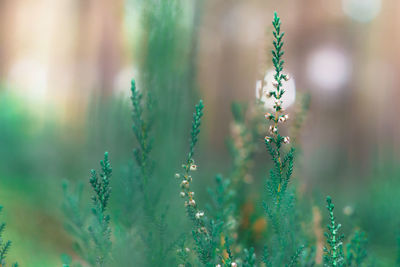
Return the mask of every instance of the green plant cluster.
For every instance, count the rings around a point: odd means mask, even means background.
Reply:
[[[327,198],[328,222],[324,249],[319,250],[318,241],[309,229],[320,227],[311,223],[311,208],[297,191],[294,181],[295,169],[295,134],[301,128],[310,99],[304,98],[302,110],[293,119],[294,131],[290,131],[286,125],[290,114],[283,108],[284,85],[290,78],[284,71],[284,33],[281,28],[281,20],[275,12],[273,20],[273,39],[272,61],[275,72],[272,91],[264,91],[265,84],[260,88],[263,94],[274,101],[272,112],[265,113],[262,103],[257,103],[252,107],[237,103],[232,104],[233,121],[231,137],[228,144],[232,159],[232,168],[225,174],[215,174],[214,184],[205,190],[208,194],[203,194],[196,185],[197,181],[204,178],[202,168],[197,164],[202,161],[195,159],[195,150],[199,140],[205,106],[201,99],[194,110],[187,156],[183,161],[182,170],[175,174],[168,158],[180,150],[173,150],[170,144],[165,144],[157,138],[168,120],[163,119],[164,113],[172,117],[165,109],[166,104],[155,100],[155,96],[160,90],[160,82],[171,82],[172,78],[163,75],[156,63],[148,65],[143,89],[137,87],[135,80],[131,82],[132,129],[134,140],[132,159],[122,164],[121,170],[112,169],[107,151],[100,163],[100,172],[92,170],[88,179],[91,190],[91,204],[83,184],[79,184],[72,190],[66,181],[63,186],[64,194],[63,211],[65,215],[65,228],[74,240],[73,246],[74,254],[62,256],[63,266],[177,266],[182,267],[201,266],[214,267],[299,266],[303,267],[318,266],[374,266],[368,250],[368,240],[365,233],[358,229],[346,240],[334,215],[334,205],[330,197]],[[271,160],[260,164],[263,171],[262,199],[250,199],[251,192],[247,185],[253,183],[254,167],[266,153]],[[0,227],[0,266],[5,266],[5,257],[11,245],[11,241],[3,242],[4,223]],[[147,22],[149,27],[160,20],[149,11]],[[164,10],[157,10],[169,18],[167,25],[171,26],[175,15]],[[151,39],[173,42],[168,36],[150,36]],[[170,55],[161,55],[162,66],[166,66]],[[168,102],[168,92],[162,92],[164,101]],[[157,74],[155,78],[148,78],[152,71]],[[180,186],[175,182],[169,178],[174,175]],[[157,86],[157,90],[149,90],[150,86]],[[263,140],[264,144],[258,145],[257,140]],[[319,257],[319,253],[324,253],[322,261]],[[159,48],[149,47],[150,52]],[[176,214],[171,211],[171,206],[176,210]],[[151,41],[153,46],[161,45]],[[169,126],[167,133],[174,128]],[[167,181],[171,181],[171,190]],[[182,215],[186,211],[187,219]]]
[[[11,242],[10,240],[4,241],[4,237],[3,237],[6,226],[6,225],[4,222],[0,224],[0,266],[6,267],[6,257],[11,247]],[[18,267],[18,263],[14,263],[13,265],[12,263],[12,267]],[[0,208],[0,212],[1,212],[3,208],[1,205]]]
[[[112,244],[111,241],[111,235],[110,216],[107,211],[108,206],[111,194],[111,190],[110,179],[112,175],[112,168],[109,159],[108,151],[104,155],[104,160],[100,161],[101,171],[99,176],[96,171],[92,169],[89,182],[93,190],[91,212],[89,217],[82,208],[82,203],[87,201],[82,201],[82,185],[79,185],[73,193],[69,192],[69,188],[68,183],[64,183],[64,197],[63,210],[68,219],[65,225],[70,234],[74,236],[75,240],[74,246],[77,253],[85,260],[93,266],[107,266],[110,256]],[[65,255],[64,264],[68,266],[70,263],[70,258]],[[80,266],[77,262],[76,266]]]

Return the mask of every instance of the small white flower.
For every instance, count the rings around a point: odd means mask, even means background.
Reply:
[[[284,116],[280,116],[282,117],[279,117],[278,121],[281,122],[285,122],[285,120],[286,120]]]
[[[186,252],[190,252],[190,249],[186,247],[185,250]]]
[[[197,165],[193,164],[191,165],[190,166],[190,171],[196,171],[197,169]]]
[[[237,267],[237,263],[233,262],[231,264],[232,267]]]
[[[199,233],[207,233],[207,229],[204,227],[200,227],[198,230]]]
[[[275,102],[275,106],[280,107],[282,105],[282,101],[278,99],[276,99]]]
[[[217,264],[216,267],[221,267],[221,264]]]
[[[175,173],[175,178],[179,179],[180,178],[180,174],[179,173]]]
[[[184,193],[186,192],[180,192],[180,196],[183,198],[184,198],[186,194]]]
[[[288,81],[290,78],[291,77],[287,74],[283,75],[282,74],[282,78],[286,81]]]
[[[181,187],[182,188],[189,188],[189,182],[185,180],[183,182],[182,180]]]
[[[287,144],[290,143],[290,138],[287,136],[283,138],[283,143]]]
[[[192,206],[195,206],[196,204],[194,199],[189,200],[189,203],[188,204]]]
[[[265,136],[265,141],[270,142],[271,141],[271,137],[267,136]]]
[[[204,212],[202,211],[200,211],[196,213],[195,216],[198,220],[199,219],[204,216]]]
[[[269,120],[272,119],[272,114],[270,113],[266,113],[265,116],[265,118]]]
[[[278,131],[277,127],[276,127],[272,125],[269,127],[269,132],[273,134],[278,132]]]
[[[277,88],[279,84],[277,84],[279,83],[275,81],[272,83],[275,88]]]
[[[285,120],[288,120],[289,119],[289,115],[287,114],[284,115]]]

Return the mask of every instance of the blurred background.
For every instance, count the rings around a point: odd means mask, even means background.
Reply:
[[[189,0],[96,0],[1,0],[0,5],[0,204],[5,207],[1,219],[8,224],[6,237],[14,242],[9,258],[20,262],[22,266],[57,266],[61,253],[72,253],[71,239],[63,229],[61,186],[63,179],[86,183],[91,168],[95,168],[104,150],[109,151],[116,170],[131,159],[134,137],[131,131],[129,96],[130,79],[135,78],[140,87],[156,93],[161,125],[155,136],[160,142],[158,163],[171,178],[185,155],[193,105],[200,97],[204,100],[206,108],[200,146],[199,165],[209,173],[223,172],[228,168],[230,160],[225,141],[230,134],[232,101],[254,102],[256,82],[270,69],[271,21],[275,9],[281,17],[286,34],[285,51],[286,70],[294,78],[288,93],[293,102],[288,111],[294,107],[296,96],[311,95],[310,109],[300,135],[301,153],[297,173],[303,194],[312,195],[321,207],[326,193],[334,196],[344,225],[363,227],[366,231],[377,254],[390,258],[396,251],[394,235],[399,231],[400,191],[400,125],[397,120],[400,113],[400,15],[400,2],[395,0],[280,1],[276,0]]]

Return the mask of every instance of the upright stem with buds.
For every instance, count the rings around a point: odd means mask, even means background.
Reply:
[[[264,261],[268,266],[271,262],[279,266],[284,263],[295,261],[300,253],[297,245],[291,236],[288,232],[293,221],[290,220],[288,215],[293,205],[294,197],[286,191],[293,172],[294,150],[292,147],[288,152],[284,152],[282,148],[284,144],[289,144],[290,140],[289,136],[282,136],[280,132],[280,125],[289,120],[289,115],[285,113],[282,103],[282,97],[286,91],[283,88],[283,83],[289,80],[289,76],[283,73],[283,40],[284,32],[281,32],[281,22],[276,12],[272,22],[274,29],[273,33],[274,37],[272,55],[272,61],[275,71],[273,84],[274,90],[266,91],[267,84],[262,85],[262,82],[258,82],[258,89],[269,98],[274,97],[273,113],[267,112],[264,117],[270,122],[269,129],[269,135],[265,136],[265,143],[268,151],[273,161],[273,167],[270,171],[270,178],[267,182],[267,189],[271,198],[271,203],[264,202],[264,207],[275,234],[273,238],[278,242],[274,247],[272,253],[266,253]],[[272,260],[268,255],[274,255]],[[287,250],[288,246],[294,250]]]

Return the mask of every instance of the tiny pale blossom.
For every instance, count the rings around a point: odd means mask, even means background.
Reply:
[[[273,134],[278,132],[278,131],[277,127],[276,127],[272,125],[269,127],[270,134],[271,132]]]
[[[186,247],[185,250],[186,252],[190,252],[190,249]]]
[[[279,108],[282,104],[282,101],[278,99],[275,100],[275,104],[278,108],[279,105]]]
[[[189,200],[189,203],[187,203],[191,206],[195,206],[196,204],[194,199]]]
[[[283,142],[286,144],[290,143],[290,138],[287,136],[283,138]]]
[[[197,165],[193,164],[191,165],[190,166],[190,171],[196,171],[197,169]]]
[[[237,263],[233,262],[231,264],[232,267],[237,267]]]
[[[287,74],[283,75],[282,74],[282,78],[286,81],[288,81],[290,78],[291,77]]]
[[[184,198],[186,194],[184,193],[186,192],[180,192],[180,196],[183,198]]]
[[[185,180],[183,182],[182,180],[181,187],[182,188],[189,188],[189,182]]]
[[[199,219],[204,216],[204,212],[202,211],[200,211],[196,213],[195,216],[198,220]]]

